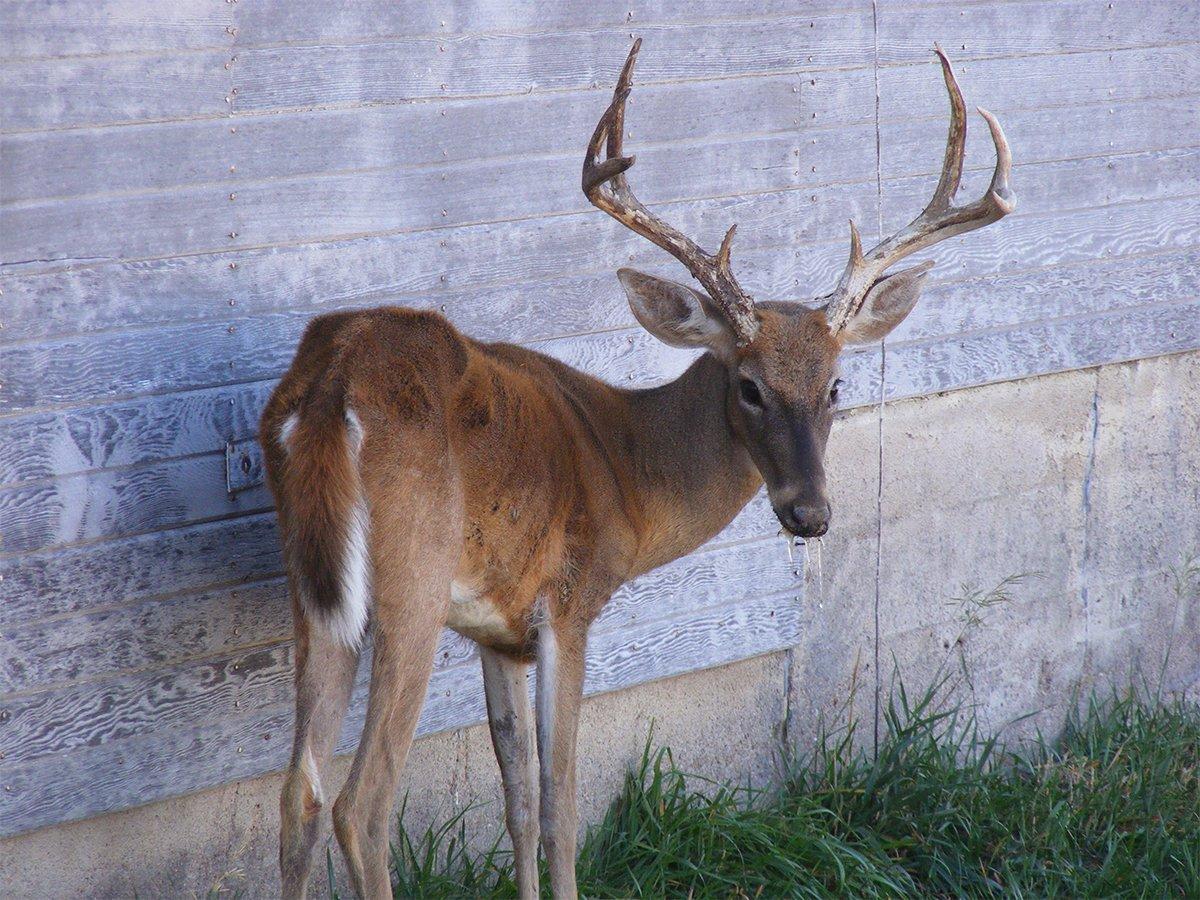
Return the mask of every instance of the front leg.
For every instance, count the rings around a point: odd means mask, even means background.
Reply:
[[[539,626],[537,650],[536,718],[541,790],[540,830],[548,865],[553,896],[558,900],[573,900],[577,895],[575,872],[577,821],[576,788],[576,743],[578,719],[582,696],[587,624],[548,621]]]

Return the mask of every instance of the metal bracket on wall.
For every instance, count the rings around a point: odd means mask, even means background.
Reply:
[[[256,440],[250,439],[236,442],[230,441],[225,444],[225,468],[227,493],[232,497],[242,491],[261,485],[265,479],[262,452]]]

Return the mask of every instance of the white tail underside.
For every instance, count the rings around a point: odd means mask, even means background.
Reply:
[[[368,509],[365,497],[360,495],[350,511],[346,527],[346,541],[342,555],[342,566],[338,576],[340,595],[338,603],[331,612],[325,612],[310,601],[304,588],[300,592],[300,599],[306,614],[329,631],[336,641],[351,649],[358,649],[366,629],[371,598],[370,530]],[[349,450],[353,463],[357,468],[364,434],[360,419],[353,409],[347,408],[345,414]],[[284,422],[280,429],[280,443],[289,454],[295,451],[291,441],[299,421],[298,414],[293,413]]]

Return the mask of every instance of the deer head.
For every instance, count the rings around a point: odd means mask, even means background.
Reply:
[[[851,222],[850,259],[834,291],[811,305],[794,302],[755,302],[739,285],[731,270],[731,246],[737,225],[729,227],[716,254],[707,253],[698,244],[647,210],[630,189],[625,174],[636,160],[622,154],[623,119],[640,44],[639,38],[629,53],[610,104],[595,128],[583,164],[582,187],[591,202],[627,227],[670,253],[690,271],[704,291],[625,268],[617,272],[636,319],[652,334],[671,346],[706,349],[724,364],[728,375],[722,403],[732,431],[745,447],[765,481],[774,511],[783,527],[797,536],[812,537],[826,533],[830,515],[822,460],[838,398],[837,357],[844,346],[880,341],[913,309],[932,261],[887,275],[888,268],[906,256],[953,236],[993,223],[1014,209],[1014,197],[1009,188],[1010,152],[998,120],[981,108],[996,148],[996,168],[985,196],[963,207],[953,204],[962,173],[966,132],[965,104],[947,56],[936,47],[951,103],[950,127],[940,180],[927,207],[905,227],[864,254],[856,226]]]

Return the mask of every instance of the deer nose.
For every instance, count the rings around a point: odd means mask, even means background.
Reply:
[[[819,537],[827,533],[831,516],[831,509],[828,502],[816,503],[795,503],[786,508],[779,517],[783,525],[794,534],[806,538],[812,538]]]

